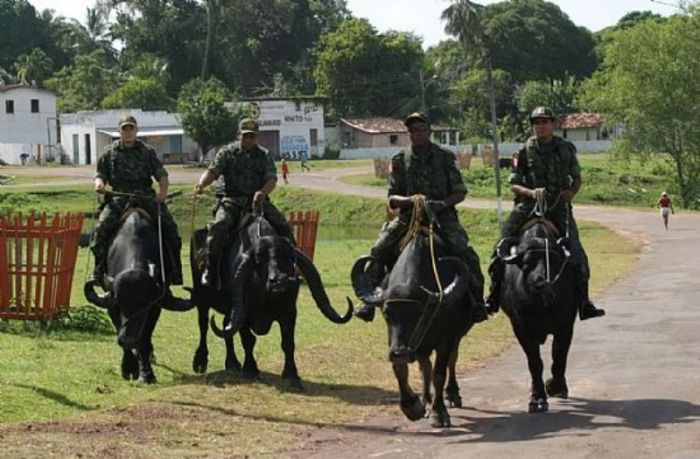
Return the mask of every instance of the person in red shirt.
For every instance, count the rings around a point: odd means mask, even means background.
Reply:
[[[282,175],[285,185],[288,184],[288,179],[289,169],[285,159],[283,157],[281,160],[281,169]]]
[[[660,209],[660,213],[663,220],[664,226],[667,231],[668,229],[668,224],[669,212],[675,214],[671,201],[666,192],[663,192],[660,198],[657,203],[657,205]]]

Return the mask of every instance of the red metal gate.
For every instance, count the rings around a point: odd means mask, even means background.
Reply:
[[[84,217],[83,213],[63,215],[55,214],[50,222],[45,213],[38,218],[32,215],[25,219],[21,214],[0,217],[0,318],[7,319],[40,320],[44,321],[53,319],[58,313],[68,310],[75,263],[77,258],[78,244]]]

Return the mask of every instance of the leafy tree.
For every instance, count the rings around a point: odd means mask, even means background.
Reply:
[[[339,116],[384,116],[405,114],[406,103],[420,92],[419,65],[423,55],[419,39],[411,34],[392,32],[380,34],[364,19],[352,19],[343,23],[335,30],[322,37],[318,55],[318,63],[314,73],[318,83],[317,94],[329,97],[330,103],[330,113]]]
[[[442,17],[446,22],[446,32],[461,36],[460,41],[467,44],[472,54],[489,51],[494,68],[499,68],[509,73],[516,84],[529,80],[561,79],[569,75],[585,78],[595,70],[594,41],[590,32],[585,28],[577,27],[557,5],[543,0],[518,0],[504,1],[484,6],[465,0],[455,0],[443,13]]]
[[[580,85],[574,77],[570,76],[562,80],[544,81],[529,81],[519,88],[517,96],[517,107],[524,118],[528,118],[530,113],[535,107],[543,105],[549,107],[557,114],[572,113],[578,111],[577,99]]]
[[[119,78],[118,72],[107,65],[104,51],[97,50],[87,55],[77,57],[73,65],[65,67],[45,82],[47,87],[58,94],[57,106],[58,112],[72,112],[80,110],[88,110],[100,108],[102,102],[118,84]]]
[[[53,62],[44,51],[38,48],[35,48],[28,53],[19,56],[17,62],[13,65],[17,73],[16,82],[25,83],[34,81],[41,86],[46,78],[48,78],[53,71]]]
[[[700,125],[697,121],[700,104],[700,60],[691,57],[700,55],[700,12],[696,8],[689,15],[670,18],[662,22],[646,21],[626,30],[619,30],[603,50],[604,56],[603,69],[595,74],[586,86],[583,100],[596,110],[605,112],[610,122],[624,123],[625,131],[617,142],[618,149],[645,156],[656,153],[664,155],[673,166],[675,173],[675,184],[685,207],[697,205],[697,199],[700,194]]]
[[[222,82],[214,78],[205,81],[198,78],[192,80],[183,86],[177,101],[178,117],[185,133],[199,145],[202,151],[201,160],[210,148],[232,141],[236,137],[239,113],[227,108],[226,102],[231,100],[230,94]]]
[[[105,98],[102,102],[102,107],[106,109],[125,108],[140,108],[143,110],[172,110],[175,104],[174,100],[168,96],[164,82],[153,78],[131,77],[114,92]]]

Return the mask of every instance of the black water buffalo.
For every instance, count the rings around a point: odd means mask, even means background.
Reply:
[[[563,398],[569,397],[565,375],[568,352],[571,344],[578,303],[580,299],[575,280],[575,262],[565,239],[557,239],[553,225],[548,225],[541,219],[525,229],[520,238],[506,238],[499,242],[496,254],[507,263],[500,302],[512,325],[513,330],[527,358],[532,381],[528,412],[543,412],[548,410],[547,395]],[[552,354],[552,377],[545,386],[542,379],[543,363],[540,354],[540,348],[549,334],[553,335]]]
[[[268,222],[261,216],[256,216],[253,221],[238,232],[238,236],[222,257],[220,269],[221,290],[201,286],[202,254],[207,230],[199,230],[192,237],[191,262],[194,285],[192,300],[197,305],[199,318],[200,342],[193,359],[193,371],[203,373],[207,370],[208,352],[206,339],[208,313],[210,307],[223,314],[228,323],[223,332],[216,326],[212,315],[211,326],[216,335],[225,339],[227,350],[225,364],[225,369],[241,369],[235,354],[232,337],[239,331],[246,357],[242,369],[248,376],[255,377],[259,372],[253,353],[257,335],[266,335],[275,321],[280,324],[281,344],[285,359],[282,377],[289,380],[291,385],[300,388],[301,384],[294,358],[295,348],[294,337],[297,313],[296,303],[301,279],[296,276],[295,266],[306,280],[314,300],[323,315],[333,322],[339,324],[348,322],[352,316],[351,305],[344,316],[340,316],[331,305],[324,288],[318,271],[305,254],[293,246],[288,239],[277,235]]]
[[[181,311],[193,308],[189,301],[171,297],[164,282],[161,267],[161,256],[156,219],[149,215],[134,200],[133,206],[129,206],[125,212],[122,225],[111,240],[108,253],[105,280],[106,294],[98,295],[95,290],[96,281],[88,281],[84,287],[84,293],[88,301],[98,306],[106,308],[118,334],[118,343],[123,349],[121,368],[123,379],[137,379],[141,382],[155,383],[156,379],[151,364],[151,359],[153,354],[152,335],[162,308]]]
[[[444,402],[443,389],[452,406],[461,407],[461,399],[455,375],[455,365],[458,353],[459,342],[472,326],[472,300],[468,287],[470,275],[466,266],[456,258],[442,258],[442,248],[436,244],[432,255],[428,236],[415,235],[405,247],[381,287],[373,288],[365,272],[366,264],[372,259],[368,255],[355,261],[351,274],[353,288],[358,298],[366,304],[381,307],[388,327],[389,343],[389,358],[399,385],[401,410],[411,420],[418,420],[425,415],[427,406],[431,404],[431,424],[435,427],[450,427],[450,418]],[[418,359],[423,378],[422,398],[417,397],[408,383],[408,363]],[[436,354],[434,369],[430,357],[434,350]],[[434,389],[434,399],[430,393],[431,379]],[[450,371],[448,384],[445,389],[448,366]],[[444,287],[442,299],[439,294],[440,286]],[[439,274],[439,285],[436,278],[435,269]]]

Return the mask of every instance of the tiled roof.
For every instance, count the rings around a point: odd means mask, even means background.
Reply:
[[[4,92],[9,91],[16,89],[29,89],[37,91],[46,92],[51,94],[55,94],[53,92],[43,88],[39,88],[31,85],[22,83],[18,84],[13,84],[5,85],[0,82],[0,92]]]
[[[604,122],[604,115],[601,113],[576,113],[565,115],[561,118],[560,125],[560,129],[582,129],[602,126]]]
[[[403,120],[399,119],[383,117],[376,117],[374,118],[341,118],[340,121],[355,129],[371,134],[382,134],[403,133],[407,132]],[[433,132],[454,131],[460,130],[457,128],[436,125],[432,125],[431,128]]]

